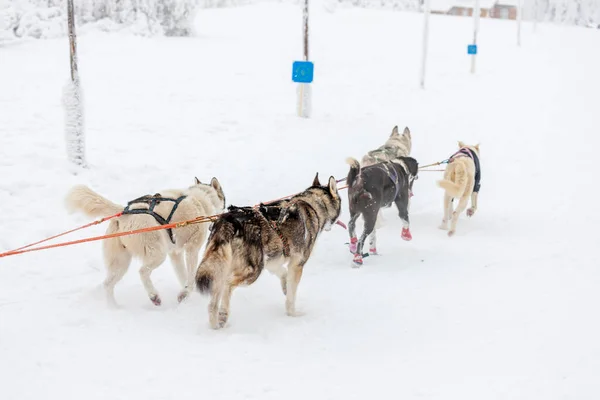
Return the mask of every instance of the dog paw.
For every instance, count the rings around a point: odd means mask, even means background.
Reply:
[[[412,235],[410,232],[409,228],[403,228],[402,230],[401,237],[403,240],[408,241],[412,240]]]
[[[369,254],[372,255],[379,255],[379,253],[378,253],[376,248],[370,248],[369,250]]]
[[[448,226],[446,222],[442,222],[439,226],[438,228],[441,230],[448,230]]]
[[[353,268],[358,268],[362,266],[363,264],[363,258],[361,254],[356,253],[353,258],[352,265]]]
[[[177,301],[180,303],[184,301],[189,295],[189,291],[187,290],[183,290],[178,294],[177,299]]]
[[[469,208],[466,213],[468,217],[472,217],[475,213],[475,209],[473,208]]]
[[[447,237],[451,237],[454,236],[455,232],[455,230],[450,230],[451,231],[448,231],[447,235],[449,236]]]
[[[161,305],[161,301],[160,297],[156,294],[154,294],[150,296],[149,297],[151,301],[155,306],[159,306]]]
[[[226,324],[228,319],[228,312],[226,311],[219,311],[218,316],[218,326],[219,328],[223,328]]]
[[[301,317],[305,315],[305,313],[303,312],[298,311],[294,310],[286,310],[286,312],[287,316],[294,317]]]

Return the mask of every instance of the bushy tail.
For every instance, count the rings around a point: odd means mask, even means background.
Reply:
[[[437,182],[438,186],[444,189],[448,195],[454,198],[460,198],[464,194],[467,187],[468,179],[467,172],[464,166],[457,164],[455,172],[455,182],[445,179]]]
[[[210,294],[211,290],[214,279],[211,272],[207,268],[202,269],[202,263],[196,274],[196,284],[199,291],[203,294]]]
[[[71,212],[79,211],[91,218],[104,217],[117,213],[123,210],[123,206],[114,203],[95,192],[85,185],[75,185],[69,192],[66,197],[65,202],[66,208]]]
[[[350,157],[345,160],[350,165],[350,169],[348,173],[346,181],[349,188],[356,186],[360,181],[360,175],[361,169],[359,161]]]
[[[232,249],[231,244],[228,243],[221,246],[208,246],[205,254],[197,270],[195,279],[196,281],[196,286],[200,293],[205,294],[210,294],[215,287],[219,291],[224,284],[220,280],[226,277],[231,269],[230,266],[232,262]]]

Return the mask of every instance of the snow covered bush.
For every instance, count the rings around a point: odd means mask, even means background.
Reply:
[[[600,0],[525,0],[523,6],[524,17],[528,19],[536,19],[540,21],[545,21],[575,25],[592,27],[596,27],[600,26]]]
[[[92,24],[103,30],[124,30],[141,35],[189,36],[193,34],[193,26],[196,10],[202,0],[77,0],[73,3],[75,7],[75,18],[78,26]],[[67,0],[0,0],[0,37],[23,37],[46,38],[67,35]]]

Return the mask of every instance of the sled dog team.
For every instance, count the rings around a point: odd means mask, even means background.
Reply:
[[[182,288],[177,299],[181,303],[196,287],[201,293],[211,295],[208,309],[210,326],[215,329],[223,328],[228,320],[232,293],[237,286],[253,284],[265,268],[280,279],[287,315],[297,316],[295,307],[297,288],[320,232],[329,231],[336,224],[346,227],[338,219],[341,213],[342,200],[334,176],[322,184],[317,173],[311,185],[302,192],[283,200],[256,206],[227,206],[225,193],[217,178],[213,177],[209,183],[203,183],[196,177],[194,184],[186,189],[166,190],[154,195],[147,195],[131,201],[124,207],[107,199],[83,185],[74,186],[67,195],[66,204],[70,212],[79,211],[94,218],[122,212],[121,216],[111,220],[106,233],[110,234],[188,220],[201,216],[220,214],[210,225],[203,223],[112,238],[103,241],[103,254],[107,273],[103,284],[109,305],[116,306],[114,287],[123,277],[134,257],[141,259],[140,278],[150,300],[157,306],[161,304],[161,296],[151,280],[151,273],[169,257]],[[346,178],[350,219],[348,225],[353,267],[360,267],[366,254],[377,254],[376,239],[377,222],[381,220],[381,209],[396,204],[403,226],[400,238],[411,241],[409,210],[414,180],[418,179],[419,162],[410,156],[412,142],[410,130],[406,127],[401,135],[396,126],[384,145],[367,153],[360,162],[352,158],[347,159],[350,168]],[[442,229],[448,229],[449,237],[455,233],[459,215],[465,210],[470,198],[472,206],[466,211],[469,217],[475,214],[480,183],[479,145],[467,145],[459,141],[459,150],[448,159],[443,179],[437,182],[444,191]],[[364,222],[363,232],[357,237],[356,222],[361,215]],[[205,251],[199,264],[199,251],[206,241]],[[367,237],[369,241],[369,253],[362,253]],[[459,204],[453,209],[454,199]]]

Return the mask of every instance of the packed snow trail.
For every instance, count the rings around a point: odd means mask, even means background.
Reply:
[[[265,5],[201,11],[197,19],[198,37],[150,39],[89,31],[78,37],[79,65],[85,96],[88,171],[73,173],[65,158],[61,93],[69,69],[67,39],[23,42],[0,48],[0,202],[4,210],[0,224],[0,252],[11,249],[90,221],[66,212],[62,201],[70,186],[81,181],[116,202],[124,203],[141,195],[219,177],[230,205],[251,205],[305,189],[315,175],[346,177],[348,156],[358,157],[383,143],[394,125],[409,126],[413,134],[413,155],[422,165],[443,159],[456,151],[456,142],[481,143],[482,182],[477,215],[460,218],[455,238],[437,229],[442,216],[442,191],[434,185],[441,173],[422,173],[415,183],[411,207],[412,242],[400,240],[401,224],[392,208],[384,212],[386,224],[378,233],[378,257],[367,257],[361,269],[350,268],[347,231],[336,227],[322,235],[300,283],[297,304],[304,317],[287,318],[278,279],[266,272],[253,286],[234,292],[228,328],[215,332],[208,328],[207,299],[195,294],[177,306],[178,283],[168,261],[151,275],[164,300],[161,308],[151,305],[140,282],[135,261],[115,293],[121,309],[108,310],[100,284],[105,277],[100,242],[5,258],[0,264],[0,398],[9,400],[105,398],[182,399],[356,399],[373,398],[489,400],[508,399],[597,399],[600,395],[600,324],[595,317],[600,299],[596,228],[600,222],[596,199],[597,117],[600,59],[592,50],[600,46],[600,36],[595,30],[539,24],[535,33],[524,23],[522,48],[516,46],[514,23],[482,19],[477,75],[471,76],[466,48],[472,29],[471,19],[432,16],[427,90],[418,89],[420,14],[340,8],[332,14],[311,10],[311,56],[315,61],[312,119],[295,117],[295,85],[290,82],[291,64],[301,53],[300,9],[289,5]],[[73,238],[104,234],[104,225],[73,234]],[[347,202],[344,196],[342,220],[348,221]]]

